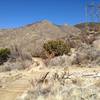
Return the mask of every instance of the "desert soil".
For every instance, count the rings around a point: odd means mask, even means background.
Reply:
[[[30,80],[36,77],[40,77],[43,74],[47,72],[51,73],[55,72],[59,72],[64,71],[68,72],[69,69],[69,74],[76,76],[82,76],[90,78],[89,77],[95,78],[93,77],[99,77],[100,80],[100,68],[87,68],[73,67],[73,68],[71,67],[63,69],[65,68],[49,68],[45,67],[45,66],[42,61],[41,59],[35,58],[35,59],[39,64],[38,66],[34,65],[34,64],[30,66],[30,68],[23,71],[22,70],[20,71],[17,70],[9,72],[4,72],[0,73],[0,100],[16,100],[16,98],[20,96],[31,87]]]

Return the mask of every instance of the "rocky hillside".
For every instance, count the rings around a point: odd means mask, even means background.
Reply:
[[[59,39],[63,38],[63,39],[69,36],[73,36],[75,37],[79,35],[80,34],[81,34],[80,28],[79,30],[78,28],[66,25],[56,25],[52,23],[47,21],[48,20],[45,20],[31,24],[27,25],[26,26],[14,29],[1,29],[0,32],[0,47],[11,47],[15,45],[20,46],[18,47],[24,50],[30,52],[30,51],[34,54],[32,55],[36,54],[35,55],[40,53],[42,49],[42,45],[44,42],[44,41],[52,39]]]

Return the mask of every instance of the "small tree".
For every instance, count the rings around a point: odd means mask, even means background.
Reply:
[[[0,64],[2,64],[8,60],[10,53],[10,49],[6,48],[1,48],[0,51]]]
[[[44,43],[43,47],[45,50],[47,55],[50,55],[48,56],[52,55],[52,57],[61,55],[66,54],[68,54],[70,50],[70,46],[63,41],[61,40],[52,40],[50,41],[46,42],[48,43]]]

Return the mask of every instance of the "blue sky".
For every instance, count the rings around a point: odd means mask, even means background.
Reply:
[[[46,19],[56,24],[67,24],[65,23],[72,25],[86,21],[85,20],[85,7],[86,1],[92,1],[90,0],[0,0],[0,28],[4,28],[19,27],[24,25],[33,23],[34,22]],[[96,0],[96,2],[100,2],[100,0]]]

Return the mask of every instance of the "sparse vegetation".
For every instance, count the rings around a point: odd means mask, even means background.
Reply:
[[[24,93],[20,98],[19,96],[18,100],[66,100],[66,96],[68,100],[75,100],[73,99],[82,100],[88,100],[86,99],[93,100],[100,100],[100,66],[100,50],[99,46],[100,38],[99,29],[98,31],[97,29],[95,33],[91,28],[91,32],[89,32],[85,31],[85,25],[84,27],[80,25],[75,27],[80,28],[78,29],[74,27],[66,26],[59,26],[46,22],[41,22],[34,24],[18,29],[1,30],[0,33],[0,47],[2,47],[0,50],[0,63],[3,65],[0,65],[0,78],[0,88],[2,88],[0,93],[1,95],[1,100],[3,100],[2,93],[7,96],[11,99],[13,95],[20,96],[18,93]],[[9,88],[11,93],[7,93],[6,89],[7,90],[9,90]],[[91,23],[90,27],[95,27]],[[10,49],[6,48],[2,48],[5,47],[10,47]],[[24,71],[22,70],[20,72],[20,69],[25,69]],[[6,71],[10,71],[6,73],[2,73]],[[48,58],[46,59],[40,59],[42,58]],[[94,68],[88,68],[90,67],[96,67]],[[15,87],[12,87],[12,83],[13,85]],[[81,28],[82,32],[80,30]],[[40,58],[35,58],[38,57]]]
[[[28,68],[32,63],[32,58],[31,54],[27,53],[28,52],[22,51],[22,50],[19,46],[15,45],[13,45],[10,49],[4,48],[0,50],[0,61],[2,65],[0,67],[0,72],[10,71],[16,69],[20,70],[23,69]],[[9,61],[8,59],[9,57]]]
[[[34,78],[30,80],[31,86],[32,86],[31,89],[26,92],[16,100],[27,100],[25,99],[30,100],[66,100],[67,97],[67,100],[75,100],[73,99],[82,100],[98,100],[100,99],[99,94],[100,96],[99,90],[100,92],[100,88],[97,84],[100,84],[98,83],[98,79],[94,79],[93,76],[90,78],[88,76],[86,77],[81,77],[82,73],[78,72],[75,71],[75,73],[70,73],[71,69],[69,72],[69,75],[68,73],[63,71],[60,69],[59,71],[55,72],[48,70],[51,72],[47,73],[49,72],[45,72],[41,74],[40,74],[38,78]],[[75,76],[76,73],[79,76]],[[92,83],[92,84],[91,86],[90,79]],[[95,85],[95,81],[96,81],[97,85],[96,83]],[[78,74],[80,73],[80,75]]]
[[[59,56],[64,54],[68,54],[70,52],[70,48],[69,45],[67,45],[64,41],[60,40],[52,40],[50,41],[46,42],[48,43],[44,43],[44,46],[43,46],[46,52],[48,58],[48,54],[49,56],[52,55],[52,57],[57,56]]]
[[[49,60],[48,59],[47,66],[54,67],[52,66],[56,66],[59,67],[57,66],[62,67],[67,67],[72,65],[72,60],[71,62],[70,56],[64,55],[62,56],[58,56],[53,58]]]
[[[76,52],[74,52],[76,56],[75,57],[76,61],[75,59],[74,63],[80,64],[84,66],[84,65],[90,67],[96,66],[100,66],[100,62],[99,64],[100,60],[100,51],[97,50],[93,47],[90,45],[84,44],[79,48],[78,49]]]
[[[10,53],[10,49],[6,48],[1,48],[0,51],[0,64],[2,64],[7,61],[11,52]]]

